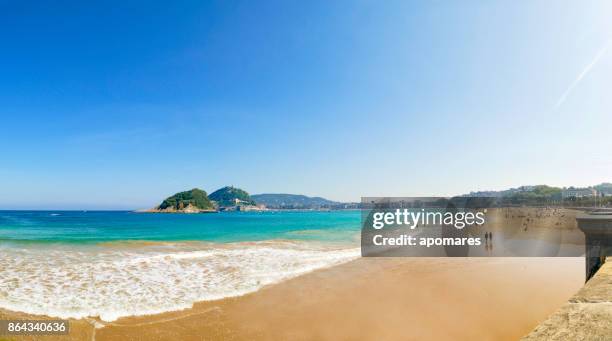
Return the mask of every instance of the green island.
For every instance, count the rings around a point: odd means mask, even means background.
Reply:
[[[187,191],[177,193],[163,200],[157,207],[145,211],[143,212],[164,213],[209,213],[221,211],[245,211],[260,210],[264,209],[255,202],[245,190],[231,186],[226,186],[214,192],[209,196],[206,191],[197,188]]]
[[[205,191],[197,188],[194,189],[177,193],[163,200],[161,204],[155,208],[147,211],[153,212],[174,213],[191,213],[212,212],[216,211],[215,205],[209,198]]]

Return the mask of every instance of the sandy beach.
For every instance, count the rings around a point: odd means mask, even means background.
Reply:
[[[71,320],[71,335],[62,337],[44,336],[43,340],[247,340],[266,340],[271,339],[290,340],[388,340],[393,339],[416,340],[516,340],[527,333],[559,307],[583,285],[584,258],[397,258],[371,259],[363,258],[338,266],[320,270],[277,284],[268,286],[254,293],[239,297],[198,303],[191,309],[150,316],[123,318],[111,323],[91,319]],[[19,313],[0,311],[0,319],[35,317]],[[11,337],[17,340],[35,340],[35,337]]]

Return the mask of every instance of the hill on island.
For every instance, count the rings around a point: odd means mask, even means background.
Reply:
[[[309,197],[304,195],[286,194],[259,194],[251,196],[251,197],[256,203],[264,205],[269,208],[306,208],[304,209],[323,207],[327,207],[339,204],[338,202],[333,201],[320,197]]]
[[[161,212],[183,212],[187,213],[210,212],[215,210],[215,208],[208,196],[206,192],[195,187],[194,189],[187,191],[177,193],[167,198],[154,210]]]
[[[210,194],[209,198],[217,203],[218,207],[225,207],[236,206],[237,204],[244,205],[256,205],[255,201],[251,197],[247,192],[239,188],[236,188],[232,186],[226,186]]]

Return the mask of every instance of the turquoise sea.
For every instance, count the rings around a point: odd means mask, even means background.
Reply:
[[[130,240],[169,241],[194,241],[227,242],[255,241],[279,239],[328,241],[333,242],[352,242],[360,228],[360,211],[275,211],[253,212],[228,212],[201,214],[180,214],[136,213],[128,211],[0,211],[0,241],[54,242],[63,243],[93,243]]]
[[[337,265],[359,257],[360,211],[292,211],[234,212],[203,214],[176,214],[138,213],[123,211],[104,212],[60,211],[0,211],[0,308],[61,318],[99,317],[103,321],[112,321],[126,316],[145,315],[190,308],[197,301],[212,300],[247,294],[269,285],[322,268]]]

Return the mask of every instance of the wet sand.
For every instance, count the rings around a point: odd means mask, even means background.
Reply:
[[[106,340],[392,340],[516,340],[528,333],[539,323],[567,301],[584,283],[584,258],[362,258],[336,267],[320,270],[274,285],[241,297],[198,303],[191,309],[151,316],[124,318],[111,323],[101,323],[95,331],[92,324],[101,322],[81,320],[71,322],[71,334],[67,337],[46,337],[37,339]],[[0,320],[12,317],[28,318],[23,314],[0,311]],[[35,340],[35,337],[10,337],[19,340]]]

